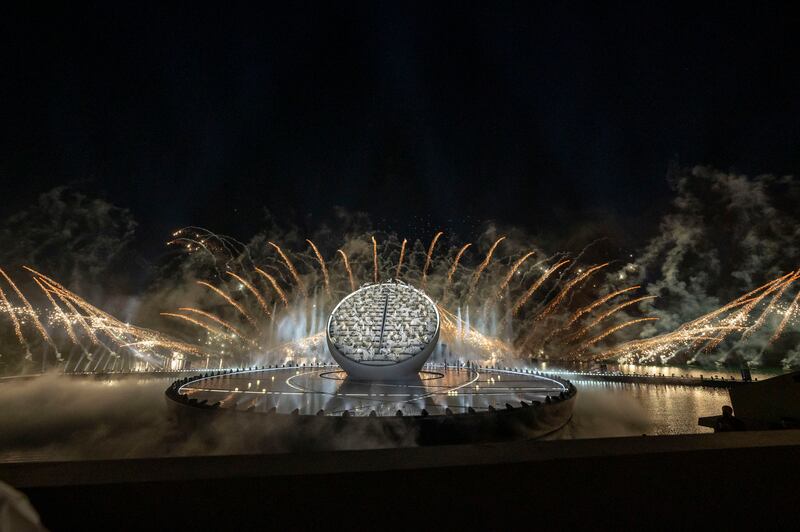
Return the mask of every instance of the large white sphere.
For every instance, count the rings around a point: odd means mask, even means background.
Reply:
[[[333,309],[326,328],[327,341],[332,356],[352,378],[364,380],[392,380],[414,378],[438,343],[440,318],[436,306],[428,296],[418,289],[399,281],[389,281],[381,283],[366,285],[347,296]]]

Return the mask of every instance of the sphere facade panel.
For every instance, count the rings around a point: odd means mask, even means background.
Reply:
[[[394,281],[364,286],[343,299],[332,312],[327,327],[327,340],[332,355],[349,374],[358,378],[395,378],[416,373],[434,349],[439,337],[439,314],[434,303],[421,291],[401,282]],[[386,368],[382,372],[377,368]]]

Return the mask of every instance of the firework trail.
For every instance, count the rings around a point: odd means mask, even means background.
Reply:
[[[270,317],[271,313],[269,308],[266,302],[262,296],[257,290],[257,289],[244,279],[240,276],[230,271],[226,271],[227,275],[228,274],[237,280],[252,293],[257,300],[259,305],[266,316]]]
[[[285,294],[273,276],[267,273],[261,269],[256,267],[255,271],[269,281],[283,303],[285,307],[288,307],[288,300]]]
[[[186,237],[179,237],[167,242],[167,245],[180,244],[182,240],[187,242],[186,247],[190,252],[193,251],[190,246],[193,244],[204,249],[208,254],[211,258],[213,262],[213,266],[218,276],[221,277],[221,273],[218,267],[216,255],[207,247],[204,241],[199,241]],[[177,236],[181,232],[177,232],[172,235]]]
[[[396,270],[395,278],[398,279],[400,278],[400,272],[404,257],[407,243],[407,239],[404,238],[401,247],[400,254]]]
[[[91,327],[80,312],[75,307],[68,298],[57,289],[51,285],[47,285],[52,288],[59,299],[63,302],[70,312],[71,316],[75,317],[75,318],[89,338],[92,344],[97,345],[101,345],[101,343]]]
[[[763,292],[749,300],[743,302],[742,308],[734,314],[723,319],[722,322],[725,325],[741,326],[753,310],[766,296],[779,289],[787,279],[795,273],[791,272],[767,284]],[[717,337],[710,341],[703,347],[703,351],[709,352],[721,344],[733,329],[722,330],[722,331]]]
[[[78,340],[72,328],[71,323],[66,315],[61,308],[56,302],[49,291],[38,278],[33,277],[35,282],[46,296],[62,322],[69,337],[75,344],[78,344]]]
[[[573,314],[566,324],[565,328],[569,327],[584,315],[590,312],[610,300],[629,291],[639,289],[640,285],[636,285],[613,292],[604,296],[592,303],[580,309]]]
[[[681,326],[678,330],[688,329],[708,322],[727,311],[754,301],[756,297],[750,298],[752,295],[769,288],[791,275],[791,273],[776,279],[775,279],[756,288],[715,310]]]
[[[110,315],[95,307],[73,293],[51,278],[24,265],[23,267],[38,276],[65,304],[81,325],[94,344],[100,346],[112,354],[112,349],[97,337],[95,329],[102,329],[114,341],[121,346],[123,341],[112,333],[118,331],[129,334],[137,330],[136,329],[120,322]],[[70,301],[86,311],[93,323],[90,325],[83,316]],[[157,334],[151,332],[151,336]],[[94,322],[99,322],[96,326]]]
[[[657,317],[646,317],[632,320],[613,326],[587,341],[579,349],[579,351],[585,349],[612,334],[626,328],[642,322],[659,320]]]
[[[569,281],[559,293],[545,308],[535,319],[540,320],[552,313],[559,305],[564,298],[573,288],[586,279],[595,272],[603,268],[609,264],[607,263],[595,266],[590,268],[586,271]]]
[[[494,293],[487,297],[486,297],[483,308],[483,319],[486,320],[491,306],[497,301],[502,298],[504,291],[509,284],[514,275],[529,257],[535,254],[535,251],[530,251],[514,262],[506,275],[501,282],[498,288]]]
[[[432,258],[432,254],[437,243],[439,239],[443,234],[443,231],[437,232],[432,240],[428,250],[425,263],[423,268],[421,285],[424,290],[427,280],[427,273],[431,263]]]
[[[584,327],[577,332],[568,337],[569,341],[574,341],[582,337],[586,334],[593,328],[611,316],[626,308],[641,302],[657,298],[657,296],[653,295],[649,296],[644,296],[627,301],[624,302],[612,308],[601,314],[589,324]]]
[[[133,326],[121,322],[109,314],[95,307],[67,289],[51,278],[27,266],[23,267],[44,281],[65,303],[85,329],[94,342],[105,348],[108,352],[114,352],[100,340],[94,332],[94,329],[102,330],[113,340],[123,347],[142,345],[150,347],[159,347],[176,351],[184,351],[196,354],[205,354],[196,346],[173,340],[158,332]],[[92,325],[87,324],[82,315],[69,303],[70,299],[78,306],[86,311],[93,321]],[[124,340],[116,335],[126,335],[145,339],[138,342],[122,344]],[[140,355],[134,351],[135,357]]]
[[[198,355],[206,355],[206,353],[197,347],[193,345],[175,341],[161,339],[157,337],[150,338],[146,338],[143,340],[121,344],[120,346],[124,348],[139,347],[143,347],[149,349],[159,347],[176,351],[183,351]]]
[[[800,292],[799,290],[784,313],[784,316],[775,332],[771,338],[769,343],[774,343],[782,334],[787,324],[791,318],[794,313],[800,299]]]
[[[197,281],[197,284],[204,286],[210,289],[216,293],[224,299],[249,321],[253,326],[257,328],[256,322],[250,314],[240,305],[224,292],[216,287],[206,282],[202,281]]]
[[[20,323],[15,311],[11,305],[6,295],[1,286],[0,287],[0,298],[12,321],[15,333],[21,345],[25,348],[27,357],[31,357],[30,348],[22,332]]]
[[[530,257],[535,254],[535,251],[530,251],[524,255],[513,264],[499,286],[496,292],[494,297],[495,299],[499,298],[503,291],[509,284],[513,276],[526,260]]]
[[[483,261],[476,270],[472,278],[467,297],[467,301],[471,298],[483,272],[489,265],[495,250],[500,243],[507,237],[502,236],[495,241],[487,253]]]
[[[373,272],[374,282],[377,283],[379,278],[378,273],[378,267],[377,248],[377,244],[376,240],[374,236],[371,237],[373,248]]]
[[[695,346],[699,341],[710,340],[703,349],[708,350],[709,345],[714,346],[719,345],[731,331],[746,329],[740,324],[752,309],[756,305],[768,294],[776,289],[793,274],[791,273],[767,283],[743,295],[715,310],[682,325],[675,330],[658,336],[642,340],[635,340],[627,342],[606,351],[595,357],[594,360],[607,359],[619,354],[624,359],[629,359],[637,354],[639,361],[652,360],[660,356],[662,362],[672,356],[682,348]],[[712,325],[708,323],[726,311],[732,310],[739,307],[744,307],[735,313],[721,319],[721,325]],[[753,295],[763,291],[760,295]]]
[[[213,335],[220,336],[227,336],[224,332],[189,316],[184,315],[175,313],[161,312],[160,315],[164,316],[173,317],[181,319],[198,326],[204,329]]]
[[[177,310],[195,313],[199,315],[203,316],[215,322],[229,330],[235,335],[244,339],[244,335],[234,326],[228,322],[212,314],[207,312],[200,309],[189,307],[181,307]]]
[[[355,291],[355,284],[352,271],[349,262],[348,258],[344,251],[338,248],[337,251],[342,257],[346,272],[347,272],[351,291]],[[399,271],[399,264],[398,269]],[[402,259],[402,253],[401,256]]]
[[[452,281],[452,278],[456,271],[459,263],[463,255],[466,251],[472,244],[468,243],[463,246],[459,250],[456,255],[453,263],[449,269],[447,275],[445,291]]]
[[[278,245],[270,241],[269,243],[278,253],[284,262],[291,274],[302,294],[306,297],[308,296],[305,286],[300,277],[296,269],[291,261]]]
[[[329,282],[329,276],[327,267],[325,262],[321,254],[316,246],[310,239],[305,239],[309,244],[313,250],[320,265],[322,272],[324,280],[324,284],[327,295],[331,298],[331,294]]]
[[[545,337],[542,343],[545,345],[554,337],[566,331],[582,316],[590,312],[610,300],[626,292],[640,288],[638,285],[616,291],[606,295],[584,307],[577,310],[563,326],[555,328]],[[568,338],[579,337],[579,333],[575,333],[566,337]],[[588,332],[589,328],[584,329]],[[636,302],[628,304],[634,304]]]
[[[741,339],[744,340],[748,339],[752,334],[762,326],[767,316],[774,306],[782,297],[785,292],[798,277],[800,277],[800,274],[792,272],[795,274],[782,284],[764,310],[754,324],[743,332]]]
[[[43,282],[55,290],[57,294],[61,294],[72,300],[77,305],[87,311],[87,313],[93,316],[101,317],[114,322],[119,322],[114,317],[89,303],[75,294],[53,279],[27,266],[22,267],[45,281]]]
[[[571,261],[567,259],[559,262],[544,272],[517,301],[512,310],[511,315],[515,316],[530,298],[547,279],[556,271]]]
[[[0,274],[9,284],[23,303],[31,317],[34,325],[42,337],[54,350],[58,359],[60,360],[61,356],[55,344],[41,323],[34,308],[12,280],[1,267],[0,269]]]
[[[232,243],[238,244],[249,256],[249,250],[244,244],[233,238],[215,233],[205,228],[197,226],[188,226],[173,233],[173,236],[178,236],[189,229],[199,232],[204,233],[206,238],[217,241],[221,247],[226,253],[228,257],[228,261],[226,261],[226,268],[230,262],[235,260],[236,253],[234,247],[236,246]],[[194,238],[201,238],[200,234],[196,234]],[[205,243],[205,239],[201,242]]]

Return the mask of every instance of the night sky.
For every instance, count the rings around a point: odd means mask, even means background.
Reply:
[[[580,224],[611,224],[645,236],[672,197],[665,177],[671,165],[706,164],[743,173],[796,173],[800,165],[800,72],[795,47],[800,20],[772,6],[676,11],[669,7],[524,2],[436,3],[340,2],[242,7],[226,3],[208,11],[191,2],[179,7],[103,4],[4,11],[0,90],[0,220],[55,186],[66,183],[132,210],[146,244],[159,245],[177,227],[194,223],[247,238],[261,226],[264,208],[308,229],[330,219],[332,205],[369,213],[378,226],[426,239],[435,227],[468,234],[487,219],[536,232],[567,230]]]

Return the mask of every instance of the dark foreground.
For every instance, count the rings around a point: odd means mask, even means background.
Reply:
[[[659,529],[669,525],[693,528],[701,522],[783,524],[788,526],[796,519],[797,481],[800,476],[800,430],[560,441],[533,441],[478,445],[274,455],[255,455],[68,462],[0,464],[0,478],[26,492],[50,530],[125,529],[138,530],[185,529],[396,529],[401,526],[424,530],[436,527],[503,530],[545,526],[620,529],[637,524]]]

